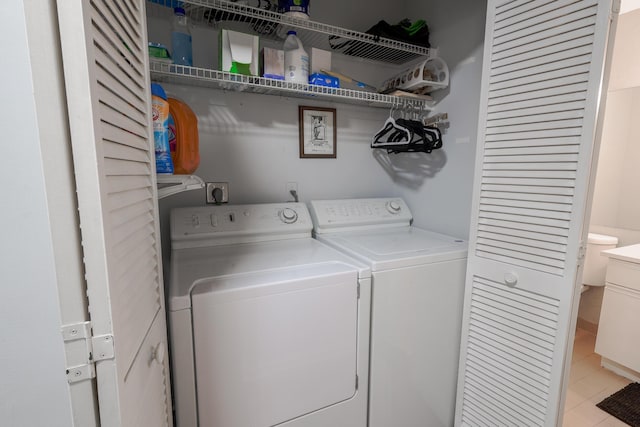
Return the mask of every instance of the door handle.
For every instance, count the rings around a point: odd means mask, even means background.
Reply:
[[[504,281],[507,286],[511,287],[515,287],[518,281],[518,277],[516,273],[510,272],[504,274]]]

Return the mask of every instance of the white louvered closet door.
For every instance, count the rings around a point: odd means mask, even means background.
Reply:
[[[93,356],[95,360],[101,426],[167,426],[172,424],[168,366],[166,358],[166,333],[155,176],[155,163],[150,114],[150,97],[145,6],[145,0],[57,0],[79,212],[91,324],[93,331]]]
[[[611,0],[490,0],[488,4],[475,182],[466,288],[455,425],[472,426],[553,426],[562,421],[560,404],[568,341],[572,319],[575,283],[581,244],[605,55],[610,24]]]

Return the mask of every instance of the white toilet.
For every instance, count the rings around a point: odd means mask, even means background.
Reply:
[[[583,284],[581,292],[583,292],[594,286],[604,286],[608,258],[601,255],[601,251],[615,248],[618,243],[618,237],[592,233],[588,233],[588,238],[583,275]]]

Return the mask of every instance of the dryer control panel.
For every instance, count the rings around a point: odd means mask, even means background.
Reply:
[[[242,243],[303,237],[310,237],[312,227],[312,223],[308,209],[303,203],[280,203],[276,204],[228,205],[172,209],[170,220],[172,247],[177,248],[213,246],[224,244]]]
[[[411,213],[405,202],[400,198],[371,198],[367,199],[321,200],[310,201],[310,209],[314,224],[314,232],[319,233],[328,233],[336,231],[345,231],[349,229],[375,228],[393,226],[410,226],[412,219]]]

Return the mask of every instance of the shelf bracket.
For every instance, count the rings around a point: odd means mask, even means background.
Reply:
[[[205,185],[202,179],[194,175],[157,175],[158,193],[158,200],[180,192],[200,189],[204,188]]]

